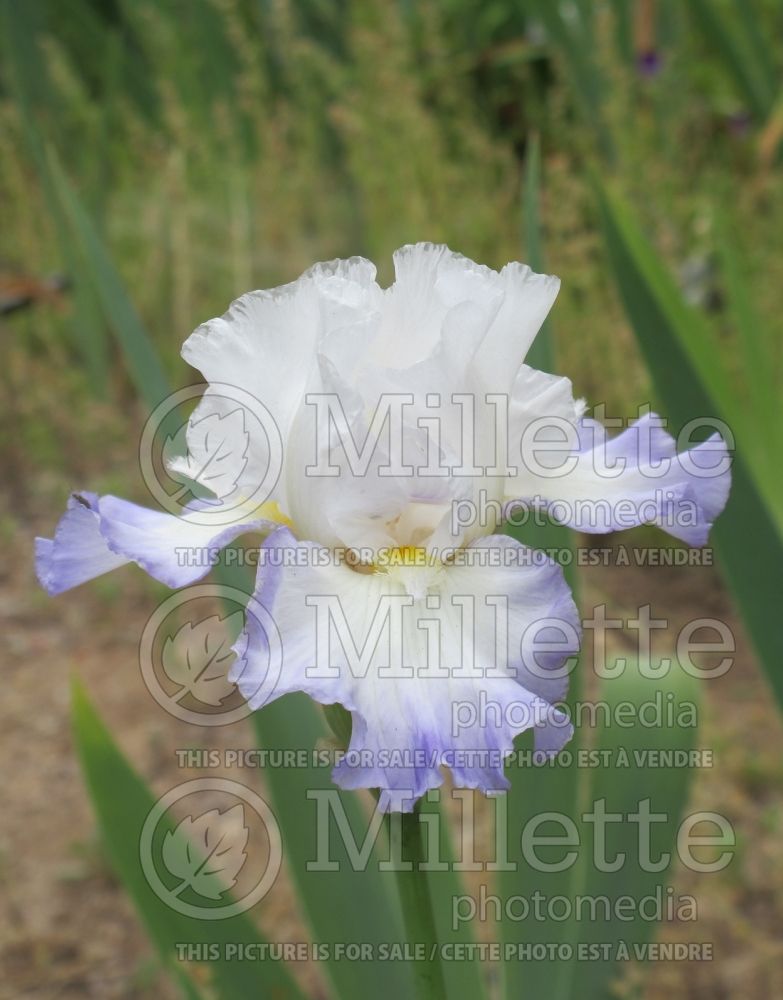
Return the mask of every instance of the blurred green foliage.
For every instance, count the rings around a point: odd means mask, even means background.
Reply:
[[[391,251],[406,240],[444,240],[465,253],[495,266],[520,255],[520,191],[522,163],[531,130],[542,135],[547,259],[565,281],[557,318],[562,337],[560,367],[571,372],[579,392],[621,410],[650,393],[622,323],[596,240],[595,210],[583,167],[595,155],[622,183],[656,245],[680,275],[687,294],[713,309],[729,366],[740,351],[737,329],[720,303],[722,279],[714,269],[716,207],[725,210],[752,301],[767,327],[768,364],[780,375],[779,263],[769,255],[783,220],[775,138],[779,55],[769,42],[780,19],[775,2],[722,0],[687,3],[436,0],[298,0],[29,0],[2,0],[4,52],[0,112],[0,195],[4,208],[0,248],[2,274],[35,276],[76,267],[50,201],[30,133],[31,123],[42,147],[53,149],[95,223],[171,375],[181,372],[173,358],[190,329],[246,289],[290,280],[314,260],[362,252],[378,260],[387,279]],[[94,331],[107,323],[88,291],[77,287],[69,298],[75,308],[12,320],[27,348],[56,360],[75,350],[86,378],[105,371]],[[753,399],[752,386],[740,385],[742,397]]]
[[[739,511],[754,511],[754,545],[768,540],[762,580],[742,548],[742,516],[731,522],[727,564],[741,606],[770,670],[779,669],[778,642],[758,635],[774,612],[780,570],[783,343],[780,152],[783,129],[779,4],[774,0],[255,0],[0,0],[0,203],[0,296],[60,271],[72,280],[66,295],[31,294],[35,307],[4,318],[0,451],[13,490],[36,465],[81,472],[95,443],[121,443],[168,386],[192,380],[175,356],[189,330],[246,290],[290,281],[315,260],[361,253],[379,261],[382,279],[390,279],[390,253],[403,242],[437,240],[492,266],[541,255],[564,282],[555,316],[556,343],[538,347],[540,359],[572,377],[577,393],[627,419],[647,400],[679,419],[688,415],[687,386],[733,425],[743,458]],[[77,734],[104,825],[116,829],[121,802],[106,789],[120,775],[143,806],[149,794],[124,764],[83,697],[77,700]],[[143,897],[139,907],[163,953],[174,930]],[[132,892],[137,881],[129,840],[117,865]],[[612,969],[597,969],[593,995],[602,995]],[[310,913],[316,928],[327,912],[322,899]],[[583,986],[568,975],[557,996]],[[663,789],[673,802],[686,794],[680,786]],[[763,588],[761,612],[748,613]]]

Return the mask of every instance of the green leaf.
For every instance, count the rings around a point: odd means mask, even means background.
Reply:
[[[775,94],[775,77],[769,78],[768,74],[771,58],[767,51],[759,52],[758,47],[761,37],[758,32],[747,27],[746,22],[757,16],[745,2],[736,22],[745,26],[746,46],[741,43],[740,36],[733,23],[729,24],[715,0],[689,0],[693,17],[700,31],[709,42],[711,47],[720,57],[724,65],[735,81],[738,91],[756,117],[763,123],[771,110]]]
[[[700,329],[701,318],[687,310],[676,287],[635,225],[628,206],[596,182],[607,251],[626,310],[660,396],[673,423],[682,426],[694,419],[716,415],[731,423],[737,419],[721,375],[711,359],[699,357],[700,350],[711,350]],[[727,506],[714,525],[711,534],[727,580],[774,693],[783,707],[783,630],[777,627],[780,595],[783,591],[783,540],[779,526],[759,487],[759,482],[741,452],[734,457],[731,492]],[[765,428],[753,428],[753,432],[764,434]]]
[[[619,53],[626,62],[631,63],[634,58],[633,31],[632,19],[634,11],[628,0],[611,0],[616,40]]]
[[[615,148],[610,131],[606,124],[603,106],[605,87],[603,79],[593,60],[590,48],[584,44],[585,27],[581,16],[569,22],[563,15],[563,6],[550,0],[534,0],[531,9],[543,22],[551,39],[561,51],[571,83],[576,104],[584,119],[586,125],[593,133],[602,156],[610,163],[614,158]]]
[[[380,961],[374,951],[371,961],[339,961],[334,954],[333,944],[403,942],[404,935],[393,873],[378,870],[377,860],[370,860],[362,871],[355,869],[337,822],[346,820],[355,844],[361,849],[371,823],[357,793],[338,791],[331,780],[331,766],[314,762],[313,751],[326,734],[322,717],[314,702],[302,694],[287,695],[256,712],[253,717],[260,746],[296,756],[296,766],[268,768],[266,778],[285,845],[287,864],[316,942],[330,944],[329,956],[322,966],[331,981],[335,998],[372,996],[391,1000],[412,995],[410,972],[402,961]],[[328,836],[328,858],[335,870],[313,870],[312,865],[324,857],[324,841]]]
[[[465,894],[465,888],[459,871],[454,869],[455,855],[453,838],[443,800],[445,796],[441,793],[440,804],[435,796],[432,801],[426,796],[421,800],[420,815],[438,817],[432,820],[439,834],[438,859],[448,867],[441,870],[429,870],[426,875],[433,908],[438,940],[441,945],[458,946],[470,945],[476,940],[470,921],[462,921],[456,930],[452,928],[454,900]],[[481,965],[476,956],[462,961],[448,961],[444,963],[444,974],[449,1000],[480,1000],[485,994]],[[470,796],[477,794],[469,791]]]
[[[747,0],[733,0],[735,14],[734,23],[740,26],[746,38],[746,50],[754,64],[755,72],[767,98],[772,99],[777,92],[779,84],[776,49],[770,42],[771,35],[767,34],[767,25],[762,23],[762,11],[753,8]]]
[[[506,799],[508,839],[507,859],[511,870],[500,872],[500,895],[506,907],[510,898],[521,897],[530,901],[538,892],[548,898],[556,896],[570,899],[575,895],[577,872],[573,869],[558,871],[540,871],[528,865],[522,853],[521,833],[536,816],[545,813],[563,814],[576,823],[580,773],[574,762],[583,735],[579,731],[560,757],[554,763],[524,766],[519,760],[507,767],[506,773],[512,784]],[[526,997],[532,1000],[545,996],[549,1000],[561,1000],[568,996],[573,970],[569,962],[509,960],[504,965],[504,996],[510,1000]],[[573,945],[574,926],[566,921],[540,921],[531,918],[523,920],[504,919],[502,926],[503,939],[507,944],[523,948],[539,945]],[[533,754],[533,740],[528,732],[514,743],[517,754]]]
[[[627,817],[638,813],[640,801],[649,800],[650,814],[665,814],[665,820],[651,822],[651,856],[657,860],[672,850],[691,775],[687,766],[673,767],[656,753],[686,753],[693,748],[696,734],[697,684],[675,665],[666,677],[643,676],[635,663],[627,663],[622,675],[603,682],[595,705],[597,729],[594,741],[586,736],[585,725],[577,726],[582,738],[567,748],[574,754],[570,766],[556,765],[540,768],[542,779],[530,781],[536,770],[528,772],[508,800],[509,845],[518,849],[508,855],[519,869],[505,876],[506,896],[567,900],[572,911],[568,920],[536,920],[532,909],[528,920],[504,919],[504,939],[522,947],[563,945],[571,949],[571,957],[539,961],[509,961],[505,967],[505,997],[512,998],[547,996],[548,1000],[610,1000],[619,941],[632,948],[649,940],[654,924],[646,919],[621,920],[614,905],[622,895],[637,901],[658,893],[665,899],[670,862],[661,872],[650,872],[642,862],[636,824]],[[541,835],[563,836],[567,826],[577,832],[577,858],[561,871],[544,871],[528,862],[521,850],[521,838],[529,823],[547,813],[556,815],[533,829]],[[611,860],[622,850],[627,857],[617,872],[606,872],[593,862],[595,824],[583,818],[594,811],[596,802],[608,814],[623,814],[624,821],[608,823],[606,857]],[[645,704],[664,714],[659,726],[626,725],[631,705],[636,713]],[[564,847],[545,845],[536,848],[537,858],[549,866],[562,864],[567,852]],[[609,946],[609,952],[595,951],[592,961],[576,962],[579,949],[593,945]],[[593,914],[588,900],[605,900]]]
[[[257,929],[244,914],[208,921],[186,916],[172,909],[155,894],[146,879],[140,859],[140,838],[144,822],[155,803],[155,797],[131,767],[114,742],[79,684],[75,683],[73,689],[73,723],[76,743],[89,790],[112,865],[130,896],[149,935],[168,968],[177,976],[191,998],[200,994],[176,959],[176,944],[217,946],[218,956],[208,964],[214,988],[221,1000],[245,1000],[249,997],[269,996],[281,1000],[303,1000],[303,995],[279,961],[232,961],[224,948],[229,945],[257,947],[266,944]],[[171,837],[178,853],[185,854],[185,847],[178,840],[174,822],[164,816],[159,824],[167,839]]]
[[[170,392],[169,383],[154,346],[95,227],[80,200],[65,176],[56,153],[50,149],[47,158],[55,192],[63,215],[67,222],[71,238],[85,261],[85,266],[76,279],[88,281],[93,288],[109,325],[116,337],[130,376],[140,396],[152,411]]]
[[[783,445],[783,425],[775,367],[768,360],[774,350],[768,331],[757,312],[746,276],[743,272],[735,247],[735,239],[724,218],[719,213],[716,218],[716,225],[721,267],[730,315],[739,337],[740,356],[744,369],[744,388],[751,390],[745,396],[750,415],[750,434],[742,443],[743,451],[753,447],[756,471],[763,468],[767,477],[767,500],[780,499],[783,494],[783,473],[777,460]],[[753,428],[763,428],[763,433],[754,433]]]
[[[92,391],[97,395],[105,394],[108,369],[108,339],[98,304],[89,283],[82,280],[84,262],[70,237],[67,222],[54,186],[37,123],[37,109],[51,98],[51,86],[37,40],[35,11],[28,5],[14,3],[10,0],[0,0],[0,21],[8,69],[7,80],[20,112],[24,133],[49,211],[53,220],[66,272],[75,282],[73,291],[74,311],[71,329],[75,346],[81,356]]]
[[[579,771],[565,756],[552,765],[528,766],[512,763],[505,769],[511,784],[506,803],[509,838],[507,856],[512,869],[500,873],[500,892],[504,900],[517,896],[531,897],[535,892],[569,897],[574,893],[575,873],[571,870],[560,872],[537,872],[527,866],[522,855],[519,833],[537,813],[551,811],[564,812],[575,820],[579,790]],[[545,996],[554,1000],[567,996],[571,967],[565,961],[552,966],[544,962],[509,962],[504,965],[504,995],[509,998]],[[535,270],[544,270],[540,217],[540,145],[536,136],[529,143],[523,191],[523,231],[528,262]],[[502,929],[505,943],[519,946],[556,941],[566,943],[573,929],[567,924],[504,920]],[[574,554],[574,534],[564,526],[546,522],[508,531],[519,540],[536,548]],[[547,321],[535,340],[525,361],[533,366],[548,371],[555,368],[551,321]],[[569,702],[574,703],[579,697],[579,667],[571,672]],[[527,733],[516,741],[517,752],[532,754],[533,749],[532,734]],[[576,582],[574,562],[566,562],[566,577],[572,588]],[[573,755],[582,741],[578,731],[566,749]]]
[[[536,132],[528,137],[523,184],[522,213],[522,231],[526,262],[534,271],[541,272],[545,269],[542,242],[540,208],[541,168],[541,148],[540,137]],[[535,368],[549,372],[554,369],[554,352],[550,336],[548,332],[549,321],[547,320],[534,340],[525,359],[526,363]]]
[[[422,865],[427,859],[427,828],[420,818],[420,806],[418,802],[411,813],[399,813],[386,816],[389,842],[392,846],[392,855],[400,860],[395,873],[408,942],[416,948],[423,948],[425,957],[418,957],[410,963],[415,985],[415,994],[418,1000],[446,1000],[447,995],[444,965],[438,949],[439,938],[427,874],[422,871]]]
[[[684,764],[696,741],[698,683],[675,663],[664,678],[642,673],[637,664],[629,662],[619,676],[603,680],[596,705],[603,707],[608,721],[598,732],[589,803],[595,816],[597,806],[608,816],[623,817],[605,823],[605,844],[596,843],[597,822],[584,822],[581,826],[581,849],[585,858],[580,893],[587,901],[598,901],[594,913],[590,904],[574,935],[583,947],[608,946],[608,954],[596,949],[593,960],[579,962],[579,973],[572,979],[571,999],[609,1000],[616,995],[610,985],[616,973],[618,947],[624,944],[634,955],[634,948],[644,946],[652,936],[655,923],[638,915],[639,901],[653,897],[665,901],[667,880],[672,868],[678,828],[686,803],[693,768]],[[640,725],[641,707],[663,705],[661,725]],[[625,919],[631,914],[617,905],[622,896],[630,898],[636,908],[633,919]],[[638,717],[629,728],[627,706],[633,706]],[[616,864],[622,854],[624,859],[616,871],[601,870]],[[649,849],[640,831],[646,826],[649,830]],[[673,724],[667,725],[669,708]],[[649,810],[650,820],[640,817]]]

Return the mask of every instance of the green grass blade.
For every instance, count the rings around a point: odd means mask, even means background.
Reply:
[[[717,415],[730,423],[736,418],[722,389],[716,393],[716,382],[704,377],[709,363],[694,365],[694,329],[684,305],[671,299],[679,293],[663,280],[665,273],[658,264],[655,269],[659,281],[649,280],[655,256],[631,223],[627,207],[597,185],[606,247],[622,300],[666,411],[674,426],[682,426],[692,419]],[[718,552],[729,586],[747,627],[762,666],[778,701],[783,707],[783,630],[776,626],[779,616],[779,596],[783,591],[783,541],[780,528],[759,487],[758,481],[741,453],[734,456],[732,489],[727,507],[712,529],[712,540]]]
[[[704,315],[686,303],[682,294],[646,238],[627,205],[604,188],[605,200],[611,203],[612,222],[643,287],[655,303],[660,322],[665,324],[687,356],[689,369],[694,369],[702,383],[720,406],[721,413],[737,433],[746,426],[746,418],[737,396],[735,383],[723,360],[718,340]],[[691,380],[691,371],[679,370],[670,371],[670,378],[676,380],[680,392]]]
[[[454,899],[465,895],[465,887],[459,871],[453,869],[453,865],[456,860],[453,837],[449,826],[445,808],[437,802],[431,802],[424,798],[421,805],[421,814],[438,816],[437,827],[439,831],[439,859],[449,866],[446,870],[426,872],[439,943],[443,945],[460,947],[474,943],[475,939],[471,923],[467,921],[461,922],[456,931],[452,926]],[[475,956],[462,961],[447,961],[443,964],[448,1000],[481,1000],[485,993],[480,962]],[[446,793],[442,793],[441,800],[445,800]]]
[[[771,474],[779,470],[776,458],[780,453],[782,420],[775,368],[768,360],[771,347],[765,325],[758,314],[735,248],[735,242],[723,219],[719,217],[717,230],[721,268],[730,315],[739,337],[740,356],[744,369],[745,386],[753,386],[748,399],[753,427],[765,429],[763,435],[754,435],[753,442],[761,449],[759,457],[761,461],[766,460]],[[778,496],[781,483],[779,476],[774,485]]]
[[[317,804],[310,793],[321,790],[337,796],[360,847],[368,828],[368,818],[356,793],[337,791],[331,779],[331,766],[316,766],[312,759],[313,750],[326,734],[322,716],[315,704],[303,695],[287,695],[253,714],[259,745],[273,750],[301,754],[308,764],[289,768],[270,768],[265,775],[282,833],[288,866],[316,942],[330,945],[330,955],[321,966],[331,981],[335,998],[371,996],[391,1000],[412,995],[412,984],[405,963],[397,961],[380,961],[375,953],[369,961],[348,961],[335,958],[333,944],[400,942],[405,940],[392,872],[380,872],[372,858],[364,871],[355,871],[334,819],[330,817],[330,858],[338,864],[338,871],[310,871],[307,866],[319,857]]]
[[[759,64],[743,47],[733,26],[729,24],[714,0],[689,0],[692,13],[698,28],[721,59],[728,72],[733,76],[738,91],[760,123],[764,122],[768,116],[774,100],[774,88],[770,88],[759,73]],[[741,17],[740,23],[751,15],[746,9]]]
[[[507,797],[508,841],[508,861],[517,869],[499,873],[499,888],[502,899],[518,896],[529,898],[536,892],[570,898],[575,890],[577,874],[572,870],[561,872],[538,872],[529,867],[522,856],[519,833],[536,814],[549,811],[563,812],[576,821],[580,774],[574,765],[560,762],[554,766],[526,767],[510,764],[506,772],[511,784]],[[552,966],[544,962],[511,961],[504,964],[504,996],[511,998],[547,996],[551,1000],[567,997],[572,970],[571,963],[561,962]],[[536,136],[529,141],[523,188],[523,235],[527,261],[534,270],[544,270],[540,209],[541,169],[540,144]],[[520,946],[555,941],[567,943],[572,930],[565,922],[546,924],[535,920],[518,921],[504,920],[502,931],[506,944]],[[570,530],[553,522],[532,524],[510,532],[521,541],[536,548],[574,553],[574,536]],[[535,340],[525,362],[550,373],[556,367],[551,322],[547,321]],[[572,703],[579,698],[579,668],[571,674],[569,699]],[[517,750],[532,751],[532,740],[529,733],[517,741]],[[567,582],[573,587],[576,581],[572,562],[566,565]],[[567,749],[574,754],[582,739],[578,731]]]
[[[545,269],[542,245],[540,206],[541,168],[541,147],[539,134],[531,134],[528,140],[523,183],[522,214],[523,243],[525,250],[524,260],[534,271],[541,272]],[[552,373],[554,367],[554,352],[551,337],[548,331],[549,321],[547,320],[534,340],[525,359],[526,363],[532,367]]]
[[[674,857],[678,828],[686,803],[693,770],[688,766],[671,766],[676,756],[667,760],[662,754],[687,754],[695,747],[698,683],[675,664],[665,678],[642,675],[637,664],[629,662],[621,676],[603,680],[597,705],[605,705],[608,724],[601,727],[596,746],[599,764],[591,768],[592,783],[589,801],[590,811],[602,801],[606,813],[622,816],[622,822],[607,822],[604,858],[610,862],[622,853],[626,858],[617,871],[602,871],[603,863],[595,865],[596,823],[584,822],[582,828],[582,850],[586,860],[580,892],[586,899],[600,901],[594,914],[589,908],[579,921],[576,935],[583,948],[595,947],[593,960],[580,962],[578,976],[572,984],[571,1000],[609,1000],[616,995],[611,984],[616,973],[618,948],[644,947],[653,935],[654,922],[616,909],[617,900],[628,896],[638,907],[640,900],[659,895],[665,902],[667,880],[673,866],[672,860],[659,871],[650,870],[649,860],[663,864],[666,855]],[[618,727],[619,706],[656,705],[656,697],[671,708],[675,725]],[[650,822],[649,858],[640,837],[641,822],[630,819],[648,801],[650,814],[663,818]],[[676,720],[687,715],[693,725],[678,725]],[[596,947],[608,945],[607,953]]]
[[[14,4],[9,0],[0,0],[0,17],[7,70],[5,77],[19,110],[28,146],[39,177],[43,193],[54,223],[66,273],[73,278],[83,272],[83,262],[69,235],[67,222],[54,186],[37,124],[36,108],[47,101],[50,91],[49,80],[36,36],[36,21],[29,6]],[[108,342],[105,325],[93,291],[88,284],[77,279],[73,291],[74,309],[72,327],[74,345],[82,358],[91,390],[97,395],[105,395],[108,367]]]
[[[560,897],[571,900],[578,888],[577,872],[574,868],[561,871],[539,871],[529,865],[522,854],[521,833],[540,813],[559,813],[578,823],[579,772],[572,757],[570,763],[557,762],[551,765],[530,766],[510,765],[505,771],[512,784],[506,799],[508,838],[507,859],[513,870],[500,872],[499,895],[506,905],[514,896],[530,900],[538,893],[545,898]],[[508,1000],[535,999],[544,996],[551,1000],[564,1000],[569,994],[573,970],[572,962],[525,961],[524,958],[505,961],[503,971],[503,995]],[[503,920],[502,933],[505,944],[522,948],[539,946],[573,945],[574,928],[565,921],[547,922],[535,920],[532,915],[527,920]],[[527,735],[516,742],[516,750],[532,752],[533,742]],[[575,755],[581,742],[578,732],[566,750]]]
[[[116,338],[130,377],[139,395],[150,409],[154,409],[170,392],[168,380],[155,348],[92,221],[64,173],[54,151],[50,151],[47,158],[55,192],[72,239],[83,258],[85,266],[75,280],[88,281],[93,288],[103,310],[106,319]]]
[[[765,27],[761,23],[760,12],[747,0],[733,0],[734,12],[734,22],[741,26],[747,41],[746,51],[751,55],[757,76],[767,98],[771,100],[777,91],[779,84],[779,71],[777,66],[775,49],[769,43],[769,37],[765,33]]]
[[[185,973],[176,963],[175,944],[180,943],[217,945],[222,956],[208,965],[214,987],[221,1000],[245,1000],[249,997],[273,997],[282,1000],[303,1000],[303,996],[280,962],[234,961],[225,956],[224,945],[259,946],[265,943],[256,928],[243,913],[221,920],[206,921],[184,916],[167,906],[150,888],[143,872],[139,854],[140,834],[145,819],[154,805],[155,798],[121,753],[95,711],[82,687],[77,682],[73,690],[73,723],[76,743],[89,790],[112,865],[130,896],[149,935],[167,966],[182,980]],[[198,996],[194,986],[189,996]]]
[[[562,6],[549,0],[535,0],[530,9],[543,22],[552,41],[561,51],[571,83],[575,101],[589,129],[594,133],[598,148],[605,159],[610,162],[614,159],[615,147],[610,131],[606,124],[603,107],[604,83],[581,34],[583,28],[581,16],[578,20],[578,25],[569,23],[563,15]]]
[[[631,63],[634,58],[633,27],[632,19],[634,11],[628,0],[611,0],[612,10],[617,48],[624,61]]]

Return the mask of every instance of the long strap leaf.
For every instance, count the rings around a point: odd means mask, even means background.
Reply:
[[[709,383],[692,361],[694,323],[678,301],[679,293],[639,231],[628,206],[596,181],[606,247],[625,309],[668,415],[681,427],[693,419],[715,415],[731,421],[729,397],[714,392],[720,382]],[[728,505],[713,527],[712,538],[722,564],[727,582],[742,614],[762,666],[778,701],[783,707],[783,631],[778,626],[780,595],[783,591],[783,537],[743,455],[736,454],[733,465],[733,481]],[[654,271],[657,280],[649,280]]]
[[[250,997],[268,997],[275,1000],[304,1000],[302,994],[281,963],[274,961],[232,961],[229,946],[244,946],[259,948],[265,945],[264,939],[244,913],[221,920],[206,921],[185,916],[168,907],[151,888],[144,874],[140,858],[140,838],[143,825],[155,802],[155,797],[131,767],[112,739],[81,686],[75,683],[73,691],[73,723],[76,743],[92,800],[113,867],[133,901],[151,939],[166,963],[187,987],[187,996],[199,996],[194,984],[176,962],[176,945],[213,946],[217,954],[211,958],[209,967],[215,989],[221,1000],[245,1000]],[[168,828],[175,835],[173,822]]]
[[[611,987],[620,962],[635,958],[642,961],[658,920],[650,920],[650,908],[661,913],[656,919],[666,919],[669,877],[673,867],[677,835],[693,773],[690,751],[694,750],[698,721],[697,682],[676,666],[662,679],[641,672],[637,663],[628,663],[622,675],[603,681],[596,705],[605,710],[608,722],[598,730],[594,765],[586,773],[592,776],[589,805],[593,819],[581,823],[581,842],[586,860],[583,883],[576,898],[577,937],[582,957],[589,954],[590,960],[580,962],[571,987],[571,1000],[609,1000],[617,995]],[[672,726],[663,718],[654,727],[640,724],[642,706],[666,705],[672,716]],[[630,704],[639,715],[632,727],[621,725],[620,705],[625,712]],[[606,822],[601,833],[600,814],[616,818]]]
[[[108,322],[116,337],[129,373],[139,395],[150,409],[154,409],[169,393],[169,383],[155,348],[93,223],[75,191],[69,183],[54,150],[50,150],[47,158],[55,192],[70,230],[71,238],[82,254],[86,265],[76,279],[91,281]]]
[[[520,766],[520,757],[506,769],[511,785],[507,798],[508,846],[509,870],[500,873],[500,890],[506,906],[515,897],[532,898],[535,893],[570,898],[575,891],[577,872],[573,869],[558,871],[537,871],[527,865],[523,857],[519,834],[536,815],[545,812],[561,812],[575,821],[579,794],[579,774],[574,757],[564,756],[551,766]],[[567,962],[531,962],[512,958],[504,964],[504,995],[510,999],[545,996],[553,1000],[568,996],[572,966]],[[529,143],[523,189],[523,231],[527,262],[535,271],[544,269],[540,211],[541,157],[538,136],[533,136]],[[522,921],[504,920],[502,928],[504,942],[519,954],[543,944],[571,944],[574,927],[566,922],[543,922],[530,919]],[[512,532],[520,541],[540,549],[573,552],[573,534],[568,528],[552,523],[526,525],[524,531]],[[550,372],[556,367],[551,322],[547,321],[537,336],[525,360],[533,366]],[[579,696],[579,671],[578,667],[571,675],[569,701],[576,702]],[[519,754],[532,753],[532,741],[529,735],[516,741]],[[577,732],[567,749],[569,754],[576,754],[583,734]],[[566,568],[567,579],[572,586],[577,582],[572,561]]]

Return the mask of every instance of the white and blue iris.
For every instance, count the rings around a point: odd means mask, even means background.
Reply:
[[[457,785],[492,792],[507,788],[502,764],[519,732],[534,727],[537,748],[555,754],[571,736],[571,726],[557,705],[567,692],[566,662],[578,649],[579,617],[561,570],[552,560],[527,558],[525,547],[500,531],[500,511],[541,506],[577,530],[604,532],[652,521],[692,545],[704,545],[710,525],[725,504],[730,484],[725,445],[718,435],[678,457],[672,438],[650,414],[610,440],[573,397],[570,381],[524,366],[524,357],[557,295],[560,281],[513,262],[498,273],[433,244],[404,247],[394,255],[396,281],[386,290],[377,285],[374,265],[360,257],[317,265],[288,286],[243,295],[224,316],[199,327],[184,344],[183,355],[212,385],[233,386],[261,402],[274,419],[283,444],[282,474],[263,504],[234,505],[234,518],[209,517],[209,504],[192,504],[177,514],[149,510],[112,496],[74,493],[52,539],[36,540],[39,581],[54,595],[132,561],[169,587],[182,587],[206,575],[210,560],[182,560],[183,549],[213,554],[245,532],[265,533],[254,595],[276,622],[282,646],[282,669],[272,697],[302,690],[322,704],[341,703],[352,715],[351,753],[333,772],[342,788],[379,788],[385,808],[408,810],[419,796],[442,782],[441,767],[447,764]],[[337,399],[353,442],[366,441],[381,399],[405,400],[398,427],[401,448],[413,462],[395,473],[390,435],[357,473],[331,419],[313,400]],[[233,676],[251,704],[269,666],[269,636],[250,616]],[[235,448],[234,495],[252,497],[269,461],[269,441],[261,434]],[[334,627],[336,607],[344,635],[324,659],[323,612]],[[207,390],[190,422],[222,413],[222,397]],[[345,551],[401,554],[355,566],[330,555]],[[454,518],[454,509],[484,511],[473,518]],[[470,441],[463,429],[470,408]]]

